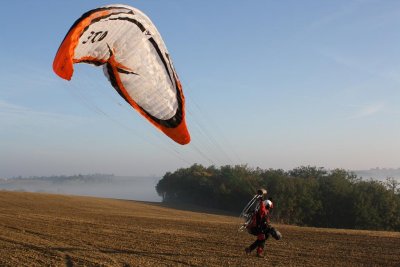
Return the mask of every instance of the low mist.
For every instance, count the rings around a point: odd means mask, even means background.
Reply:
[[[62,194],[69,195],[91,196],[118,199],[134,200],[156,202],[161,202],[161,197],[157,195],[155,187],[160,178],[156,177],[125,177],[109,175],[80,175],[76,176],[64,176],[42,177],[0,179],[0,190],[35,192]]]

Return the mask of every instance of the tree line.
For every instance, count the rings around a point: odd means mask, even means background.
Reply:
[[[302,166],[291,170],[250,168],[246,165],[210,167],[195,164],[188,168],[182,168],[175,171],[166,173],[156,186],[157,193],[161,196],[164,202],[179,202],[239,213],[249,200],[259,188],[266,188],[274,203],[273,222],[306,226],[338,228],[400,231],[400,184],[395,178],[387,178],[386,183],[372,179],[364,180],[352,172],[341,169],[328,170],[324,168],[309,166]]]

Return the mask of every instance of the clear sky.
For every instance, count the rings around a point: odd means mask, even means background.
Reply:
[[[251,167],[290,169],[304,165],[329,168],[364,169],[375,167],[399,168],[400,162],[400,0],[288,1],[256,0],[248,1],[213,1],[157,0],[114,2],[107,1],[57,0],[15,0],[2,3],[0,46],[2,54],[0,69],[0,177],[84,174],[99,173],[139,176],[162,176],[166,172],[197,163],[205,165],[247,164]],[[115,2],[134,6],[147,14],[158,28],[169,50],[182,83],[186,100],[188,126],[192,136],[192,142],[185,146],[178,145],[159,132],[117,95],[102,73],[102,69],[84,64],[76,65],[74,76],[70,82],[61,79],[52,72],[52,61],[63,38],[75,20],[88,10]]]

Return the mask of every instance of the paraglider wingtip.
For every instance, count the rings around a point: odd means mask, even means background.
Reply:
[[[190,143],[191,139],[189,135],[187,136],[186,136],[183,138],[179,140],[176,140],[176,142],[182,145],[186,145]]]
[[[72,77],[73,73],[73,68],[72,63],[70,64],[60,64],[59,61],[55,60],[53,64],[53,70],[57,75],[63,79],[70,81]]]

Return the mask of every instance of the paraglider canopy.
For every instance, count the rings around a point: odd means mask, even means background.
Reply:
[[[110,5],[88,11],[74,23],[61,44],[55,57],[53,64],[53,71],[62,78],[68,80],[72,78],[74,69],[73,63],[86,63],[102,66],[105,74],[119,95],[151,123],[179,144],[186,144],[190,142],[190,135],[187,128],[185,118],[185,101],[181,84],[166,47],[157,29],[148,17],[137,9],[124,5]]]

